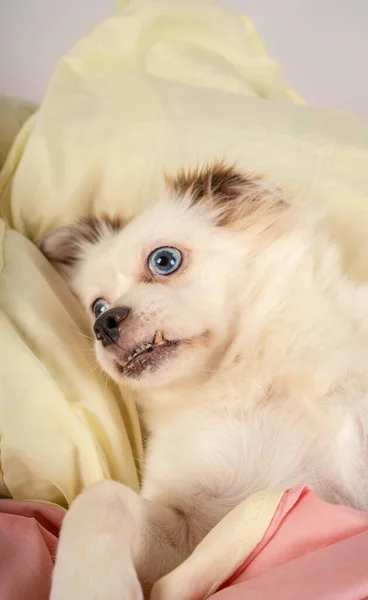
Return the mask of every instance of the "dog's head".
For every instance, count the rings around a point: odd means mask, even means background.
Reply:
[[[125,380],[144,386],[165,386],[180,380],[198,377],[210,372],[217,367],[236,333],[239,316],[244,309],[242,291],[247,284],[247,268],[254,248],[252,242],[274,226],[285,206],[279,191],[260,177],[243,174],[220,162],[208,167],[188,172],[181,172],[174,178],[167,178],[167,194],[159,203],[124,226],[116,219],[87,219],[54,231],[43,240],[41,247],[46,256],[64,268],[73,289],[89,312],[96,341],[96,354],[102,368],[118,381]]]

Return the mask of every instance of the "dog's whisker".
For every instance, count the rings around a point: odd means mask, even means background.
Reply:
[[[101,367],[98,362],[88,371],[88,375],[89,374],[96,372],[98,370],[100,370],[102,373]]]
[[[93,337],[83,333],[80,331],[76,330],[72,330],[74,334],[79,335],[79,336],[84,338],[92,342],[96,341],[95,340]]]

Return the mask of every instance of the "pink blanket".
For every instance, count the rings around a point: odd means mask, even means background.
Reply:
[[[363,600],[368,598],[368,513],[341,506],[328,504],[314,495],[310,489],[304,486],[300,486],[285,493],[266,533],[262,540],[250,555],[246,557],[242,565],[224,585],[222,590],[213,595],[213,600],[260,600],[265,598],[275,600]]]
[[[54,505],[44,502],[5,500],[0,500],[0,600],[48,600],[50,588],[51,576],[58,538],[58,534],[64,514],[64,510]]]
[[[212,600],[260,600],[265,598],[275,600],[311,600],[362,600],[368,598],[368,513],[326,503],[319,499],[304,485],[284,493],[270,524],[261,541],[248,556],[244,556],[240,564],[238,559],[232,575],[224,580],[217,592],[210,596]],[[64,513],[62,508],[43,502],[0,500],[0,600],[47,600],[58,535]],[[203,590],[203,563],[198,552],[198,559],[191,564],[191,584],[182,588],[179,568],[167,577],[168,589],[175,590],[175,597],[184,600],[200,600],[209,596]],[[166,599],[164,586],[162,593]]]

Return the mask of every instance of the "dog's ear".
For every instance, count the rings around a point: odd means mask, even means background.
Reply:
[[[209,214],[217,225],[239,229],[247,226],[250,217],[275,214],[287,206],[279,189],[264,177],[256,174],[240,172],[234,165],[228,165],[221,160],[205,166],[190,170],[182,170],[174,177],[166,176],[166,184],[174,197],[186,199],[192,207],[201,205],[208,210]]]
[[[123,228],[123,224],[119,218],[100,217],[102,218],[89,217],[91,218],[84,218],[71,225],[61,227],[47,234],[41,241],[40,248],[43,253],[50,261],[59,264],[63,269],[68,269],[74,266],[76,262],[80,259],[86,247],[97,243],[105,237],[117,232]]]

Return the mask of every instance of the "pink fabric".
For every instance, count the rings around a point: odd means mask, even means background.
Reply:
[[[341,506],[328,504],[320,499],[306,486],[300,486],[285,493],[266,533],[262,540],[240,568],[224,586],[222,590],[210,597],[214,600],[239,600],[245,598],[249,600],[296,600],[363,600],[368,598],[368,513]]]
[[[0,500],[0,600],[48,600],[50,588],[51,576],[60,527],[65,513],[60,507],[45,502],[5,500]]]
[[[212,600],[291,600],[363,600],[368,598],[368,513],[326,503],[319,499],[306,486],[300,486],[285,493],[267,531],[262,540],[223,588],[212,596]],[[48,600],[51,576],[59,531],[64,514],[61,508],[47,503],[26,501],[0,500],[0,600]]]

